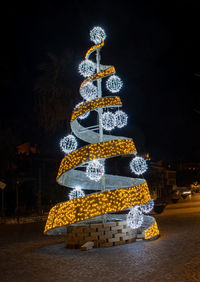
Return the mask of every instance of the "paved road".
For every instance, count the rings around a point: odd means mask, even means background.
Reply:
[[[178,282],[185,281],[200,281],[200,195],[196,194],[192,199],[182,200],[178,203],[169,205],[162,214],[156,216],[162,237],[155,241],[140,241],[131,244],[109,248],[99,249],[93,249],[87,252],[82,252],[78,250],[70,250],[64,248],[63,237],[50,237],[42,235],[43,224],[9,225],[0,225],[0,281],[35,281],[39,282],[72,281],[134,281],[174,281]]]

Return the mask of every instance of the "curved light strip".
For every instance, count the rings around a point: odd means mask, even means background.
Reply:
[[[99,159],[112,157],[122,155],[132,154],[136,153],[136,149],[133,140],[129,139],[117,139],[119,140],[114,140],[87,145],[65,156],[62,161],[58,171],[57,180],[58,180],[61,175],[67,171],[87,162],[95,159]]]
[[[84,80],[80,86],[80,89],[86,82],[90,81],[94,81],[100,78],[102,78],[115,73],[115,69],[114,66],[112,66],[108,67],[108,68],[97,73],[92,76],[91,76]]]
[[[154,223],[147,229],[146,229],[144,233],[145,233],[145,239],[149,239],[153,238],[157,236],[159,236],[159,231],[155,218],[151,217],[153,220],[154,218]]]
[[[45,233],[49,230],[59,227],[64,226],[78,222],[83,220],[112,212],[117,212],[117,211],[132,207],[134,205],[142,205],[146,203],[150,200],[150,196],[148,187],[146,181],[145,183],[134,187],[130,187],[122,189],[113,190],[109,190],[105,192],[101,193],[90,194],[90,195],[72,200],[62,203],[58,204],[51,209],[49,213],[45,228]]]
[[[93,46],[88,50],[85,56],[85,59],[88,59],[91,54],[96,50],[104,46],[104,41],[100,42],[102,43]]]
[[[133,140],[130,138],[108,135],[104,135],[103,142],[97,143],[99,139],[99,133],[89,130],[78,123],[78,117],[84,113],[100,108],[122,106],[120,98],[115,96],[110,96],[87,101],[72,112],[71,123],[72,132],[84,141],[91,143],[67,155],[62,161],[58,172],[57,179],[58,183],[68,187],[74,188],[79,184],[85,185],[87,189],[99,191],[101,188],[99,183],[92,182],[86,177],[84,172],[76,168],[94,159],[102,159],[122,155],[136,154],[136,149]],[[146,181],[143,179],[112,175],[105,174],[105,187],[107,191],[91,194],[85,197],[79,198],[58,204],[51,209],[49,213],[44,232],[46,233],[52,229],[64,226],[105,214],[133,207],[135,205],[145,205],[150,199],[150,193]],[[84,80],[79,88],[89,81],[95,81],[115,73],[115,66],[108,66],[100,65],[100,71]],[[152,217],[152,222],[145,227],[145,239],[149,239],[159,235],[159,231],[155,219]],[[104,47],[104,40],[101,43],[93,46],[86,52],[85,59],[89,59],[89,57],[94,51]],[[82,136],[86,130],[86,138]]]
[[[121,106],[122,104],[122,103],[119,97],[115,96],[108,96],[110,97],[105,97],[99,98],[92,100],[86,102],[77,107],[72,113],[71,120],[71,122],[84,113],[91,111],[95,109],[100,108],[111,106]]]

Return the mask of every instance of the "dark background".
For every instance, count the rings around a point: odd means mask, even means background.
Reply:
[[[92,44],[89,38],[89,32],[96,24],[104,28],[107,35],[105,46],[102,51],[102,63],[115,66],[117,73],[122,79],[124,83],[123,89],[119,94],[123,102],[123,108],[129,115],[128,127],[121,130],[120,135],[133,137],[139,152],[149,152],[152,159],[175,159],[198,160],[200,155],[199,135],[200,113],[200,100],[199,96],[200,80],[194,73],[200,73],[199,36],[199,6],[191,1],[187,6],[182,2],[173,1],[171,5],[167,2],[157,5],[150,2],[126,1],[119,2],[115,1],[57,1],[50,3],[31,1],[25,3],[7,1],[7,3],[1,6],[1,43],[0,64],[1,122],[5,128],[15,121],[13,133],[19,136],[19,142],[32,141],[36,143],[43,143],[43,135],[35,120],[35,93],[33,89],[38,76],[38,65],[45,61],[47,52],[53,52],[59,56],[67,49],[73,51],[76,59],[69,69],[76,82],[73,86],[74,101],[81,100],[78,90],[82,79],[77,70],[78,65],[83,58],[86,51]],[[53,144],[55,152],[59,151],[58,144],[59,137],[49,135],[49,143]],[[66,135],[65,128],[62,135]]]

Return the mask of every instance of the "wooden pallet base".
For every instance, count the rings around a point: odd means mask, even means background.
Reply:
[[[92,248],[98,248],[116,246],[131,243],[137,240],[137,230],[133,230],[126,226],[126,221],[117,221],[115,222],[110,222],[95,224],[81,225],[79,224],[70,226],[67,228],[66,245],[67,248],[79,248],[82,250],[88,250]]]

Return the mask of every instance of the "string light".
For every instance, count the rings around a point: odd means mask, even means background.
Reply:
[[[75,151],[77,147],[77,143],[76,139],[73,135],[69,135],[65,137],[60,140],[60,145],[61,149],[64,153],[68,154],[74,151],[74,149]]]
[[[152,211],[154,207],[154,202],[152,198],[150,201],[140,207],[140,208],[143,213],[148,213]]]
[[[92,180],[96,181],[96,182],[100,180],[104,174],[104,167],[98,160],[94,160],[90,162],[89,162],[87,167],[86,169],[86,173],[87,177],[88,177]]]
[[[160,234],[155,220],[151,222],[151,226],[146,224],[146,216],[142,213],[148,213],[153,207],[153,200],[150,199],[150,195],[147,183],[142,178],[135,181],[131,178],[114,178],[110,175],[106,175],[105,184],[113,183],[103,191],[99,191],[86,196],[80,186],[75,187],[69,194],[70,201],[63,202],[56,205],[50,210],[44,232],[57,228],[106,214],[129,208],[132,208],[127,216],[127,225],[134,229],[139,228],[145,219],[144,231],[145,239],[150,239]],[[90,127],[88,127],[85,134],[88,134],[88,139],[91,144],[82,147],[77,149],[77,142],[73,134],[63,138],[60,142],[61,149],[67,154],[63,159],[59,168],[57,179],[58,183],[65,186],[74,187],[75,177],[80,178],[79,180],[84,184],[83,189],[92,187],[95,183],[88,180],[97,181],[101,180],[105,172],[104,163],[103,159],[123,155],[136,154],[136,149],[132,138],[118,137],[110,135],[104,136],[98,142],[96,138],[99,137],[99,133],[90,134]],[[100,71],[96,73],[97,64],[88,59],[92,53],[99,50],[104,46],[104,42],[106,35],[103,29],[97,26],[90,31],[90,38],[96,45],[92,46],[86,53],[85,60],[80,63],[79,67],[79,71],[84,78],[79,90],[84,100],[76,106],[72,114],[71,121],[72,130],[76,133],[80,126],[75,120],[78,118],[82,119],[87,117],[91,111],[101,108],[115,107],[122,105],[120,98],[115,96],[104,97],[98,98],[96,82],[101,81],[104,77],[108,77],[106,84],[107,89],[113,93],[118,93],[124,84],[119,77],[115,75],[115,70],[114,66],[100,66]],[[100,123],[105,130],[112,130],[115,126],[119,128],[124,127],[127,123],[128,116],[122,111],[117,110],[114,114],[111,112],[104,112],[101,117]],[[131,170],[139,175],[145,172],[147,168],[146,161],[142,158],[136,157],[131,161],[130,166]],[[76,174],[73,170],[80,166],[86,166],[86,174],[80,171]],[[95,188],[100,188],[100,184],[96,182]],[[126,181],[131,184],[125,185]],[[86,181],[85,176],[89,177]]]
[[[115,125],[119,128],[121,128],[127,125],[127,123],[128,117],[126,113],[120,110],[119,110],[115,112]]]
[[[69,201],[63,202],[52,207],[49,213],[44,232],[46,232],[51,229],[71,224],[90,218],[101,215],[102,214],[106,214],[111,212],[115,212],[129,208],[135,205],[142,205],[147,202],[150,198],[149,190],[146,182],[136,186],[111,190],[106,191],[98,193],[93,193],[83,197]]]
[[[80,93],[83,98],[88,101],[91,100],[92,100],[98,97],[97,88],[92,82],[87,82],[87,83],[83,85],[80,89]]]
[[[80,119],[84,119],[88,117],[90,113],[89,111],[87,112],[86,112],[82,114],[79,116],[77,117]],[[75,106],[75,110],[80,106],[85,103],[83,101],[79,103]]]
[[[80,74],[84,76],[85,77],[89,77],[93,75],[95,71],[95,64],[90,60],[86,60],[82,61],[79,65],[79,70]]]
[[[133,172],[137,175],[143,174],[145,171],[146,173],[147,167],[148,169],[146,161],[144,158],[140,157],[135,157],[130,163],[130,167],[132,172]]]
[[[80,186],[78,186],[74,188],[69,194],[69,198],[70,200],[78,198],[85,196],[85,194],[83,190],[82,190]]]
[[[87,101],[77,105],[74,110],[71,117],[71,122],[84,113],[94,110],[98,108],[105,108],[111,106],[121,106],[122,104],[120,97],[116,96],[111,96],[107,97],[104,97],[98,98],[94,100]]]
[[[108,76],[114,73],[115,73],[115,68],[112,66],[108,67],[106,69],[94,74],[93,76],[89,77],[82,82],[80,87],[82,87],[86,82],[90,81],[94,81],[99,79],[100,78],[104,78],[102,77]]]
[[[104,112],[101,117],[101,122],[102,126],[105,130],[110,131],[115,128],[115,115],[112,113],[108,111],[109,112]]]
[[[111,76],[110,76],[106,82],[106,86],[109,91],[113,93],[115,93],[119,92],[122,87],[123,84],[121,80],[118,76],[114,75],[113,75]]]
[[[97,26],[98,27],[94,27],[90,32],[90,37],[91,41],[92,41],[96,44],[100,44],[104,39],[105,41],[106,36],[105,32],[101,27]]]
[[[59,183],[59,178],[61,177],[62,179],[62,175],[69,170],[76,168],[78,165],[83,164],[89,161],[95,160],[96,159],[100,159],[104,158],[104,159],[125,154],[126,155],[131,154],[135,154],[136,150],[135,145],[132,139],[116,139],[118,140],[113,140],[102,142],[87,145],[83,147],[78,149],[70,154],[65,156],[62,161],[59,168],[57,176],[57,180]]]
[[[127,216],[127,226],[128,226],[133,229],[137,229],[137,228],[141,227],[142,224],[144,219],[143,220],[143,215],[141,209],[140,211],[140,206],[136,205],[136,206],[132,208],[129,212]]]

